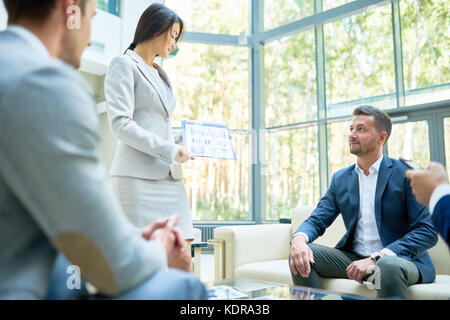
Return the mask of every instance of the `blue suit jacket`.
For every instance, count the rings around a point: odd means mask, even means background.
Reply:
[[[439,232],[449,245],[450,227],[450,195],[446,195],[438,201],[437,205],[435,206],[432,218],[434,225]]]
[[[427,208],[416,201],[411,189],[409,180],[405,177],[404,173],[407,169],[400,161],[384,156],[379,171],[375,199],[375,213],[378,230],[383,246],[393,251],[398,256],[413,262],[418,267],[421,277],[420,282],[427,283],[433,282],[435,278],[435,270],[432,262],[426,250],[434,246],[438,240],[437,233],[432,224],[431,217]],[[335,247],[352,252],[354,236],[357,224],[360,204],[359,195],[359,183],[358,176],[355,170],[355,164],[334,174],[329,188],[310,217],[301,224],[297,231],[307,234],[311,242],[324,233],[327,227],[331,225],[339,213],[341,213],[347,232]]]

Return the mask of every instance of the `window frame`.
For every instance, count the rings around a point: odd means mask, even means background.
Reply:
[[[371,0],[361,0],[353,1],[325,11],[322,10],[322,0],[315,0],[315,14],[311,16],[268,30],[264,30],[264,0],[250,0],[250,34],[243,36],[204,33],[198,32],[187,32],[182,41],[214,45],[245,46],[250,49],[250,74],[249,78],[251,98],[251,129],[253,137],[253,157],[251,173],[251,187],[249,221],[218,221],[213,224],[252,224],[269,223],[263,219],[266,215],[266,183],[267,165],[265,157],[265,133],[270,130],[300,127],[313,124],[318,126],[320,192],[321,196],[327,191],[330,180],[328,154],[327,123],[342,120],[350,119],[351,115],[328,117],[327,112],[326,87],[326,77],[324,31],[323,26],[328,23],[385,5],[391,5],[392,20],[395,78],[395,92],[396,108],[385,110],[392,118],[408,116],[408,121],[428,120],[430,147],[430,160],[439,162],[445,165],[445,148],[443,119],[450,116],[450,100],[434,102],[413,106],[405,106],[405,93],[403,67],[401,32],[401,21],[399,5],[399,1]],[[265,110],[266,106],[265,83],[264,46],[270,42],[308,30],[314,30],[315,35],[317,96],[317,119],[300,123],[294,123],[273,127],[265,127]]]

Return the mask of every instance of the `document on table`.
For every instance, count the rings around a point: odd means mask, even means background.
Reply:
[[[221,159],[236,160],[236,156],[232,145],[227,126],[224,124],[187,120],[182,121],[184,146],[190,151],[194,157],[201,157]]]

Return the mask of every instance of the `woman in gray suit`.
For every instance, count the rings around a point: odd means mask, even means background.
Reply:
[[[175,108],[175,98],[170,80],[164,70],[153,61],[157,57],[167,58],[174,50],[184,31],[183,21],[171,10],[158,2],[146,9],[139,21],[133,42],[123,56],[113,59],[107,73],[105,81],[105,94],[107,102],[108,117],[112,131],[118,139],[118,142],[110,172],[112,184],[125,213],[133,224],[139,228],[146,226],[158,219],[176,213],[180,216],[178,225],[187,241],[188,246],[193,237],[193,229],[189,204],[185,188],[182,181],[181,164],[192,159],[190,152],[183,147],[175,144],[171,126],[171,118]],[[187,250],[190,258],[189,245]]]

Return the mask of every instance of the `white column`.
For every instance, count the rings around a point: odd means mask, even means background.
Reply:
[[[4,31],[2,30],[6,29],[7,23],[7,14],[6,10],[4,6],[3,0],[0,0],[0,31]]]

